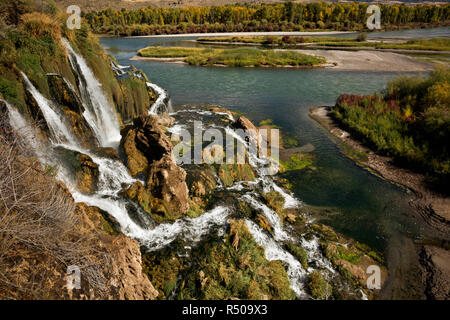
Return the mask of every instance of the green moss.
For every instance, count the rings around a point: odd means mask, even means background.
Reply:
[[[233,163],[235,164],[221,164],[217,166],[218,175],[222,182],[226,186],[232,186],[234,182],[241,181],[255,181],[255,174],[252,168],[248,163],[243,164],[239,164]]]
[[[100,218],[104,232],[111,235],[117,235],[121,233],[120,226],[120,224],[111,216],[107,213],[102,211],[100,211],[101,215]]]
[[[296,245],[292,243],[286,243],[284,246],[285,249],[297,258],[297,259],[302,265],[305,270],[309,269],[308,268],[308,252],[303,248]]]
[[[339,144],[339,148],[342,153],[351,159],[359,164],[362,164],[368,161],[368,157],[366,152],[362,152],[357,150],[346,144],[342,143],[343,144]]]
[[[271,125],[273,124],[273,120],[271,119],[267,119],[262,121],[258,124],[261,126],[267,125]]]
[[[198,299],[227,299],[231,298],[248,299],[293,299],[295,296],[290,286],[286,271],[280,261],[266,261],[264,254],[264,249],[257,245],[248,230],[243,220],[230,221],[230,231],[224,238],[224,242],[220,239],[203,243],[202,247],[192,254],[193,260],[198,263],[185,273],[184,282],[179,293],[178,298],[186,299],[194,297]]]
[[[314,156],[310,154],[306,153],[303,153],[299,152],[291,156],[289,161],[284,161],[280,160],[280,164],[281,166],[280,171],[283,172],[298,170],[302,170],[309,167],[312,167],[314,160]]]
[[[335,257],[333,258],[337,259],[341,259],[349,262],[353,264],[357,264],[359,263],[362,256],[362,254],[353,250],[345,248],[344,246],[338,245],[337,248],[337,252]]]
[[[182,244],[176,243],[169,247],[157,252],[145,253],[142,254],[142,258],[143,272],[148,276],[150,281],[155,288],[155,289],[159,291],[158,299],[162,300],[167,299],[177,284],[179,274],[184,268],[183,261],[176,254],[176,246],[180,246]]]
[[[284,131],[283,134],[281,136],[282,140],[282,144],[284,148],[288,149],[290,148],[294,148],[299,146],[299,142],[294,138],[288,134],[287,135]]]
[[[354,245],[356,248],[363,252],[376,261],[382,264],[385,264],[385,262],[384,258],[382,254],[371,249],[368,245],[360,243],[361,242],[355,242]]]
[[[316,270],[314,271],[308,275],[306,282],[306,287],[313,298],[323,300],[323,299],[327,299],[332,293],[332,288],[330,284],[326,281],[320,271]]]
[[[282,220],[284,216],[283,211],[285,200],[283,196],[279,193],[275,191],[271,191],[262,195],[267,205],[279,214],[279,215]]]

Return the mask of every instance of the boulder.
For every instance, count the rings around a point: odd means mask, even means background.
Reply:
[[[149,164],[159,160],[166,154],[171,154],[173,148],[169,138],[165,133],[165,130],[157,116],[142,116],[133,120],[133,124],[128,126],[122,130],[121,150],[122,150],[125,156],[125,163],[130,171],[131,175],[135,177],[140,174],[146,175]]]
[[[191,195],[197,197],[202,197],[210,195],[216,187],[217,183],[215,176],[214,171],[208,168],[201,169],[200,168],[187,171],[187,177],[186,179]]]
[[[172,151],[173,147],[169,138],[165,133],[165,128],[163,124],[169,124],[173,121],[170,117],[146,116],[141,116],[133,120],[133,124],[126,127],[122,132],[121,150],[123,151],[126,159],[125,163],[133,176],[141,175],[146,181],[146,187],[136,184],[127,190],[128,197],[134,200],[148,213],[154,218],[159,221],[168,220],[172,220],[182,216],[189,210],[188,194],[188,190],[186,182],[186,172],[176,164],[172,156]]]
[[[77,189],[81,192],[87,194],[91,194],[97,190],[97,186],[99,175],[98,165],[93,161],[91,157],[87,155],[80,152],[59,147],[55,149],[55,150],[65,164],[66,167],[71,169],[74,175],[74,179],[76,184]]]
[[[155,161],[149,168],[149,174],[147,182],[147,187],[151,192],[154,197],[163,201],[163,205],[169,209],[169,211],[183,214],[187,212],[189,208],[188,199],[188,188],[186,182],[186,171],[176,165],[171,156],[165,154],[159,161]]]

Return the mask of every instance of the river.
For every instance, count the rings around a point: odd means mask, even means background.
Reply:
[[[151,81],[166,89],[171,97],[173,105],[209,103],[216,104],[243,113],[255,123],[269,119],[298,141],[300,145],[313,144],[317,170],[293,171],[287,176],[292,185],[295,196],[308,205],[330,208],[322,221],[345,235],[367,244],[385,253],[389,269],[405,275],[403,279],[391,279],[385,297],[405,297],[394,288],[396,282],[413,281],[417,271],[417,256],[404,252],[411,249],[413,241],[432,238],[433,234],[409,204],[412,197],[407,191],[368,172],[340,153],[337,143],[328,133],[308,116],[311,106],[332,105],[340,93],[365,94],[382,90],[388,82],[400,73],[384,72],[341,71],[329,69],[263,69],[198,67],[149,61],[130,61],[138,49],[151,45],[171,46],[180,45],[195,45],[194,38],[102,38],[101,43],[110,54],[114,55],[121,65],[133,64],[144,71]],[[412,30],[381,34],[386,36],[411,37]],[[431,30],[417,34],[434,35]],[[415,292],[405,293],[407,297],[415,297]],[[437,35],[443,31],[438,27]]]

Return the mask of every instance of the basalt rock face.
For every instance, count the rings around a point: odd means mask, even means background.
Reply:
[[[88,148],[97,145],[97,142],[88,124],[82,115],[84,111],[84,107],[78,95],[70,84],[59,74],[47,74],[47,80],[51,97],[53,101],[57,103],[66,120],[68,121],[75,134],[84,147]]]
[[[57,151],[59,155],[63,158],[65,163],[67,167],[71,169],[76,186],[79,191],[86,194],[91,194],[97,189],[97,185],[99,177],[98,165],[93,161],[91,157],[87,155],[80,152],[75,151],[62,148],[58,148]]]
[[[132,186],[126,191],[126,195],[137,202],[142,208],[154,218],[159,221],[176,219],[186,213],[189,209],[188,198],[189,194],[186,182],[186,172],[176,164],[172,156],[172,151],[173,147],[169,138],[165,133],[165,129],[164,125],[170,125],[171,120],[163,117],[161,118],[154,116],[142,116],[133,120],[133,124],[128,126],[122,130],[121,150],[125,156],[125,162],[132,175],[142,177],[146,182],[146,186],[136,184]]]

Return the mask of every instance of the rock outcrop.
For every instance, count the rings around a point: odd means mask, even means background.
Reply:
[[[77,151],[67,149],[60,147],[55,149],[64,161],[67,167],[71,169],[76,186],[79,191],[86,194],[91,194],[97,190],[97,185],[99,177],[99,172],[98,165],[94,162],[90,156]]]
[[[59,108],[64,115],[66,120],[79,140],[83,145],[84,147],[89,148],[97,145],[97,141],[84,117],[82,115],[84,111],[84,107],[77,93],[70,83],[65,80],[60,74],[47,74],[47,80],[49,88],[49,91],[53,101],[57,103]]]
[[[122,134],[121,149],[125,156],[125,162],[130,171],[133,176],[138,176],[146,180],[146,184],[145,188],[141,185],[135,184],[126,191],[127,196],[136,201],[146,212],[150,214],[159,221],[168,219],[173,220],[185,214],[189,209],[188,197],[189,197],[186,181],[186,172],[176,164],[172,156],[172,151],[173,147],[169,138],[165,133],[165,125],[170,125],[172,121],[169,117],[146,116],[142,116],[133,120],[133,124],[128,126],[122,130]]]

